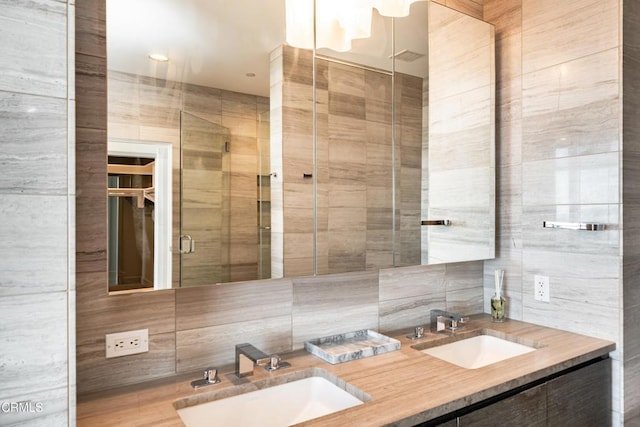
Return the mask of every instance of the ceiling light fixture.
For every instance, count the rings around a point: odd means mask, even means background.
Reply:
[[[151,53],[148,55],[149,59],[159,62],[168,62],[169,60],[168,56],[158,53]]]
[[[373,12],[373,7],[377,9],[382,16],[395,17],[401,17],[408,16],[411,4],[415,2],[425,0],[351,0],[347,2],[343,0],[316,0],[316,48],[327,48],[344,53],[352,48],[352,40],[370,37]],[[313,49],[314,34],[313,36],[314,0],[286,0],[285,8],[286,14],[286,42],[292,46],[307,49]]]

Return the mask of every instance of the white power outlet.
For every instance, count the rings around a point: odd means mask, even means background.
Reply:
[[[549,295],[549,276],[535,275],[534,278],[534,296],[536,300],[546,302],[550,302]]]
[[[110,334],[106,334],[106,358],[111,358],[140,353],[148,352],[148,329],[141,329],[143,330],[138,330],[122,332]]]

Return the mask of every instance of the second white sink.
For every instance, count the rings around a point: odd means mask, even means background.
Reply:
[[[288,426],[362,404],[361,400],[324,378],[314,376],[295,381],[189,407],[178,409],[178,413],[186,427],[222,426],[265,427],[271,426],[275,427]]]
[[[477,369],[513,357],[535,351],[535,348],[524,345],[489,335],[481,335],[421,350],[424,353],[467,369]]]

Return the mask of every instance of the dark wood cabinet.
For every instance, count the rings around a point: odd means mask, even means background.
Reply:
[[[607,359],[551,380],[547,384],[548,426],[578,427],[599,426],[611,426],[611,362]]]
[[[471,426],[478,427],[493,427],[497,426],[506,427],[547,427],[547,384],[542,384],[523,391],[513,396],[506,398],[495,403],[459,417],[458,422],[459,427]]]
[[[425,423],[420,426],[459,427],[510,427],[598,427],[611,425],[611,363],[609,358],[590,362],[520,388],[514,392],[509,392],[476,405],[472,408],[465,408],[439,420]]]

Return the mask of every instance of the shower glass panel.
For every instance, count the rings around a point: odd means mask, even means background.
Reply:
[[[181,179],[179,252],[180,256],[180,286],[184,287],[229,281],[230,245],[230,163],[229,149],[230,134],[227,128],[181,111]]]

